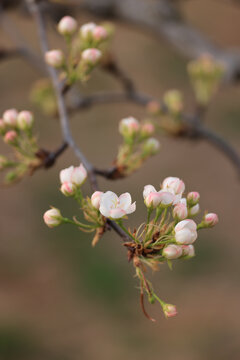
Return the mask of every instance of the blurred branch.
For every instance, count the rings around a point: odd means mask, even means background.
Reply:
[[[24,57],[29,64],[40,71],[46,74],[46,70],[44,62],[39,58],[38,54],[33,51],[31,47],[29,47],[26,40],[23,36],[20,31],[10,19],[7,15],[5,11],[4,12],[0,3],[0,25],[5,33],[6,33],[16,47],[17,48],[11,49],[1,49],[0,54],[0,60],[4,60],[7,57],[14,57],[19,56]]]
[[[162,0],[123,0],[119,1],[113,0],[77,0],[68,2],[68,6],[73,8],[76,11],[86,11],[98,16],[122,21],[140,28],[146,28],[158,36],[162,37],[176,49],[183,56],[189,58],[195,58],[205,53],[209,54],[218,61],[223,62],[226,68],[225,79],[226,82],[238,81],[240,77],[240,51],[234,51],[223,49],[215,44],[205,35],[191,25],[187,23],[181,13],[178,1]],[[56,2],[55,6],[62,6],[60,2]]]

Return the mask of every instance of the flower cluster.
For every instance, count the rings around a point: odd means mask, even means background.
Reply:
[[[28,171],[32,171],[40,164],[40,159],[36,156],[38,149],[37,143],[32,133],[32,129],[34,121],[33,114],[29,111],[23,111],[19,112],[15,109],[9,109],[4,112],[0,121],[0,135],[2,136],[5,143],[11,146],[14,151],[15,158],[12,160],[4,156],[0,156],[0,170],[12,169],[7,174],[5,178],[5,183],[10,183],[19,179]]]
[[[224,74],[224,65],[214,59],[210,55],[206,54],[198,59],[190,62],[188,65],[188,72],[192,83],[196,98],[199,104],[205,106],[207,105],[218,88]]]
[[[141,296],[141,302],[145,316],[146,312],[143,303],[143,294],[146,293],[150,303],[159,302],[166,317],[171,317],[177,314],[176,307],[163,301],[156,295],[152,286],[145,276],[145,264],[153,270],[158,270],[158,265],[166,261],[172,269],[172,261],[178,259],[189,259],[195,255],[194,245],[200,229],[212,227],[218,223],[218,216],[213,213],[205,213],[201,221],[197,224],[192,218],[200,212],[199,202],[200,196],[196,191],[189,192],[184,198],[185,186],[183,181],[176,177],[168,177],[162,183],[158,191],[151,185],[145,185],[143,192],[144,202],[147,208],[147,221],[138,228],[132,231],[124,226],[123,221],[136,210],[136,202],[132,202],[131,194],[127,193],[118,196],[112,191],[103,192],[97,191],[92,194],[91,198],[84,198],[81,189],[87,175],[86,171],[82,164],[78,167],[70,167],[60,172],[61,190],[64,195],[74,197],[78,202],[88,223],[81,223],[74,216],[73,220],[63,217],[58,209],[53,208],[44,213],[44,221],[50,227],[54,227],[64,223],[76,224],[82,231],[96,231],[93,241],[93,246],[108,228],[108,220],[116,222],[126,236],[124,244],[128,251],[128,259],[133,261],[137,276],[140,282]],[[137,127],[132,127],[134,133]],[[124,132],[130,129],[123,129]]]
[[[85,81],[90,73],[99,62],[106,50],[106,46],[110,40],[112,29],[108,24],[98,25],[94,23],[87,23],[80,27],[78,32],[78,25],[76,20],[70,16],[65,16],[60,21],[58,25],[58,31],[65,39],[68,46],[68,53],[66,56],[61,49],[53,49],[45,53],[45,60],[47,64],[60,70],[64,73],[68,84],[72,84],[77,80]]]
[[[138,169],[147,158],[156,154],[160,148],[160,144],[158,140],[152,137],[155,131],[155,128],[152,122],[146,121],[141,123],[133,117],[129,117],[121,120],[119,124],[119,131],[123,138],[123,144],[120,146],[116,162],[116,166],[120,174],[124,176],[129,174]]]

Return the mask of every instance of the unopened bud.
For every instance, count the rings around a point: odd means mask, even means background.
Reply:
[[[101,26],[96,26],[93,31],[92,33],[92,37],[93,35],[94,40],[101,41],[106,39],[108,35],[108,34],[105,28]]]
[[[46,225],[51,228],[58,226],[62,223],[62,216],[59,209],[53,208],[44,213],[43,218]]]
[[[182,220],[186,219],[188,215],[188,211],[187,206],[183,203],[179,203],[174,207],[173,212],[173,216],[175,219]]]
[[[62,67],[64,64],[64,56],[62,51],[60,50],[51,50],[45,53],[45,60],[47,64],[53,67],[58,68]]]
[[[183,245],[181,246],[182,250],[182,255],[187,257],[190,258],[195,256],[195,250],[193,245]]]
[[[160,148],[160,143],[157,139],[153,138],[148,138],[150,139],[147,139],[143,146],[143,151],[144,155],[155,155],[158,151]]]
[[[173,317],[177,315],[177,310],[175,305],[169,304],[165,304],[163,307],[163,309],[164,313],[167,318],[169,317]]]
[[[82,60],[88,64],[92,66],[96,65],[99,61],[101,59],[102,53],[101,51],[95,48],[91,48],[84,50],[82,53]]]
[[[10,110],[6,110],[3,115],[3,119],[6,125],[10,126],[11,127],[16,127],[17,123],[17,119],[18,113],[16,109],[8,109]]]
[[[69,182],[64,182],[61,186],[60,190],[65,196],[69,197],[74,195],[76,190],[76,187],[73,183]]]
[[[92,195],[91,198],[91,202],[94,208],[98,209],[99,211],[100,205],[101,197],[103,193],[104,192],[99,191],[95,191]]]
[[[31,112],[27,111],[22,111],[18,114],[17,121],[18,128],[24,131],[30,129],[32,129],[31,128],[33,124],[34,119],[33,118],[33,114]]]
[[[66,36],[70,36],[74,34],[77,28],[77,22],[73,17],[69,16],[64,16],[60,21],[58,25],[58,32],[63,35]]]
[[[181,92],[177,90],[170,90],[166,92],[164,96],[164,101],[170,112],[174,114],[175,115],[180,114],[183,109],[183,101]]]
[[[181,257],[182,253],[182,247],[174,244],[167,245],[169,246],[164,247],[162,254],[166,259],[176,259],[180,257]]]
[[[85,40],[92,36],[94,29],[98,26],[95,23],[91,22],[92,23],[87,23],[81,26],[79,33],[80,31],[80,34],[81,38]]]
[[[121,135],[126,138],[130,138],[134,136],[139,132],[140,126],[139,121],[133,117],[129,117],[121,120],[119,124],[119,131]]]
[[[214,213],[210,213],[206,214],[204,218],[204,222],[207,227],[212,227],[214,226],[219,222],[218,215]]]
[[[146,123],[142,124],[141,129],[141,133],[142,137],[148,137],[152,135],[153,135],[153,134],[155,130],[155,129],[154,125],[150,122],[144,122]]]
[[[8,159],[4,156],[0,155],[0,170],[4,169],[8,164],[9,163]]]
[[[188,204],[192,206],[193,205],[197,204],[200,198],[200,194],[197,192],[189,192],[187,195],[187,200]]]
[[[199,204],[197,204],[195,205],[189,209],[189,214],[190,216],[194,216],[198,214],[200,210],[200,208]]]
[[[16,132],[17,131],[11,130],[7,132],[4,137],[4,142],[7,144],[12,145],[16,145],[17,143],[17,138],[18,136]]]

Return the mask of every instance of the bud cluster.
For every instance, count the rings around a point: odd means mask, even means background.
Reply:
[[[205,106],[207,105],[217,90],[224,74],[224,65],[214,59],[211,55],[206,54],[195,60],[191,61],[188,65],[188,73],[190,77],[195,94],[197,100],[200,105]]]
[[[188,259],[195,256],[194,243],[198,236],[198,231],[203,228],[210,228],[218,224],[218,216],[213,213],[205,213],[199,225],[192,218],[200,211],[199,204],[200,195],[197,191],[189,192],[184,198],[185,186],[183,181],[176,177],[167,177],[162,183],[158,191],[151,185],[145,185],[143,192],[144,202],[147,208],[147,221],[138,228],[132,231],[124,226],[123,221],[130,214],[136,211],[136,202],[132,202],[132,196],[127,192],[119,196],[111,191],[104,192],[96,191],[89,197],[84,198],[81,188],[87,176],[84,165],[77,167],[70,167],[60,171],[61,191],[65,196],[74,198],[79,203],[85,219],[89,223],[80,223],[75,216],[73,220],[63,217],[58,209],[53,208],[44,213],[44,221],[50,228],[65,223],[73,224],[83,231],[96,231],[92,242],[94,246],[107,229],[108,219],[117,223],[126,235],[127,239],[124,244],[128,251],[128,258],[133,261],[137,276],[140,281],[141,294],[146,293],[150,303],[159,302],[166,317],[172,317],[176,315],[177,311],[174,305],[166,303],[156,295],[151,284],[145,277],[145,264],[153,270],[157,270],[160,263],[167,262],[171,269],[172,261],[178,259]],[[128,138],[139,131],[138,124],[133,118],[121,124],[121,132]]]
[[[24,111],[19,112],[15,109],[7,109],[3,114],[1,119],[0,117],[0,134],[6,144],[12,147],[14,151],[15,159],[11,160],[4,156],[0,156],[0,170],[5,170],[9,168],[12,169],[5,175],[5,182],[10,183],[19,179],[23,177],[23,176],[28,170],[32,170],[39,163],[39,159],[35,156],[38,149],[37,143],[32,133],[32,129],[34,121],[33,114],[29,111],[24,110]]]
[[[83,25],[78,29],[77,21],[72,16],[65,16],[60,21],[57,28],[60,35],[64,37],[68,46],[68,51],[66,55],[59,49],[53,49],[45,53],[45,60],[48,65],[60,70],[64,73],[68,84],[72,84],[77,80],[85,81],[88,77],[90,73],[100,61],[104,52],[105,52],[112,34],[111,26],[107,24],[99,25],[92,23],[88,23]]]
[[[138,120],[133,117],[129,117],[121,120],[119,124],[119,131],[123,138],[123,144],[120,146],[116,162],[116,165],[118,169],[124,176],[129,174],[138,169],[142,164],[146,160],[151,156],[156,155],[160,148],[160,144],[158,140],[152,137],[155,131],[155,127],[151,121],[145,121],[140,123]]]

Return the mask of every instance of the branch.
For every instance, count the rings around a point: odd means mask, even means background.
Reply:
[[[185,21],[179,10],[179,6],[175,2],[167,0],[123,0],[119,1],[113,0],[86,0],[78,1],[77,0],[68,2],[75,10],[86,11],[101,17],[119,20],[140,28],[145,28],[158,36],[162,37],[176,49],[183,56],[191,59],[198,57],[204,53],[209,53],[215,59],[224,63],[226,69],[225,82],[233,82],[239,80],[240,76],[240,52],[223,49],[215,44],[205,35]]]
[[[76,144],[72,136],[69,125],[69,121],[66,107],[63,94],[62,93],[62,86],[60,81],[59,81],[57,72],[53,67],[47,66],[48,71],[54,88],[57,101],[60,119],[61,128],[65,143],[64,148],[70,146],[73,150],[75,154],[81,161],[87,170],[90,183],[93,190],[99,190],[95,172],[93,167],[79,148]],[[45,28],[45,23],[38,4],[33,0],[27,0],[30,10],[35,19],[37,26],[43,55],[48,51],[48,43]],[[112,229],[123,239],[129,240],[126,235],[124,231],[115,223],[108,219],[107,222]],[[59,150],[61,152],[60,153],[64,150]]]

